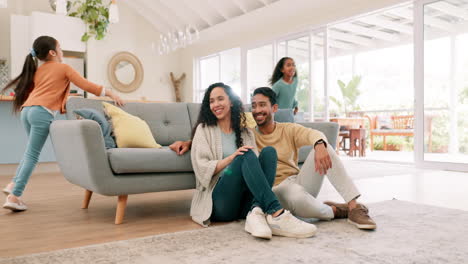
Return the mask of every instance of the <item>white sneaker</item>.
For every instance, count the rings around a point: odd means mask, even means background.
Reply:
[[[11,184],[9,184],[2,190],[5,195],[7,195],[11,194],[11,193],[13,190],[13,185]],[[8,187],[12,186],[11,187],[11,188]]]
[[[272,237],[272,231],[269,226],[266,220],[265,215],[260,207],[256,207],[246,216],[245,230],[253,236],[256,237],[267,239],[271,239]]]
[[[27,210],[27,206],[25,205],[23,201],[19,200],[19,203],[11,202],[8,200],[8,196],[5,203],[3,206],[3,208],[11,210],[15,212],[23,211]]]
[[[2,190],[5,195],[9,195],[11,193],[11,189],[10,191],[9,189],[5,187],[3,190]]]
[[[301,221],[291,214],[288,210],[284,210],[284,211],[281,215],[277,217],[273,217],[270,215],[267,216],[267,221],[272,231],[273,235],[290,237],[299,238],[304,238],[311,237],[315,235],[317,229],[315,225]]]

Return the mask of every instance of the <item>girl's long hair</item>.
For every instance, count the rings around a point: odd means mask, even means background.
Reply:
[[[36,58],[40,60],[45,60],[48,55],[50,50],[56,50],[57,42],[54,38],[47,36],[41,36],[34,41],[32,50],[26,57],[23,67],[22,71],[19,76],[11,81],[2,89],[2,93],[8,89],[16,85],[14,89],[15,95],[13,103],[13,112],[19,112],[22,106],[27,99],[30,93],[34,87],[34,76],[37,69],[37,62]]]
[[[271,77],[269,80],[270,84],[273,85],[279,80],[283,77],[283,73],[281,71],[287,59],[290,59],[294,61],[292,58],[288,57],[284,57],[280,59],[275,67],[275,68]],[[297,71],[296,69],[294,77],[297,77]]]
[[[236,145],[239,149],[239,147],[243,146],[243,141],[241,136],[241,132],[246,128],[246,120],[241,99],[234,93],[231,87],[223,83],[219,82],[220,83],[215,83],[209,86],[204,95],[197,122],[192,131],[192,140],[195,133],[196,129],[199,124],[203,124],[203,126],[216,126],[218,120],[212,112],[210,108],[210,97],[211,91],[215,88],[219,87],[224,89],[230,100],[232,104],[231,111],[231,129],[235,132],[236,140]]]

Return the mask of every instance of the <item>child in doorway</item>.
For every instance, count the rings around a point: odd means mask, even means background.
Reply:
[[[3,208],[11,210],[15,212],[28,210],[21,197],[32,172],[38,161],[40,153],[49,134],[49,128],[57,113],[66,113],[65,106],[68,96],[71,82],[86,91],[99,96],[109,96],[118,105],[122,105],[121,99],[110,90],[105,89],[101,86],[88,81],[70,66],[62,63],[63,53],[57,40],[49,36],[41,36],[34,41],[33,46],[25,61],[21,74],[7,85],[3,90],[4,91],[14,86],[15,94],[13,105],[14,112],[21,112],[21,121],[25,128],[28,136],[28,143],[22,159],[11,182],[3,190],[7,197]],[[36,65],[38,60],[42,62],[41,66]]]
[[[277,100],[279,110],[280,109],[294,109],[294,114],[296,114],[298,110],[298,103],[295,97],[298,84],[298,81],[295,63],[293,59],[289,57],[282,57],[278,62],[270,79],[270,83],[273,89],[277,96],[276,100]]]

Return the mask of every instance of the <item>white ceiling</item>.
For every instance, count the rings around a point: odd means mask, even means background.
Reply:
[[[284,3],[291,0],[133,0],[124,2],[147,20],[160,32],[164,33],[178,29],[182,29],[189,24],[195,26],[200,32],[214,27],[218,24],[260,9],[267,8],[278,2]],[[413,29],[413,4],[388,10],[365,16],[342,23],[329,26],[329,43],[331,52],[336,54],[354,52],[361,50],[381,48],[412,41]],[[425,26],[426,32],[445,35],[455,32],[466,31],[468,18],[468,0],[447,0],[429,4],[425,9]],[[308,50],[308,41],[295,41],[296,48]],[[323,36],[316,34],[313,40],[314,45],[323,46]],[[270,8],[274,13],[279,11],[274,8]]]
[[[188,25],[193,25],[200,31],[207,29],[221,23],[261,8],[264,8],[280,0],[132,0],[130,1],[124,1],[126,5],[133,9],[147,20],[160,32],[164,33],[178,29],[182,30]]]
[[[413,4],[400,7],[380,12],[373,15],[364,16],[347,22],[334,25],[329,28],[329,38],[333,41],[329,44],[332,49],[339,50],[360,50],[381,48],[413,42]],[[424,7],[424,33],[426,39],[448,35],[454,33],[468,32],[468,0],[447,0],[429,4]]]

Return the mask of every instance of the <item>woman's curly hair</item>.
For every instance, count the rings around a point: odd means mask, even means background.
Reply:
[[[221,82],[215,83],[209,86],[205,92],[204,96],[199,113],[197,122],[192,131],[192,139],[199,124],[203,124],[203,126],[216,126],[218,120],[212,112],[210,108],[210,97],[211,91],[215,88],[223,88],[230,100],[232,104],[231,111],[231,129],[235,132],[236,140],[236,144],[238,148],[243,146],[243,140],[241,136],[241,132],[246,128],[246,118],[244,112],[243,105],[241,99],[233,91],[231,87]]]

